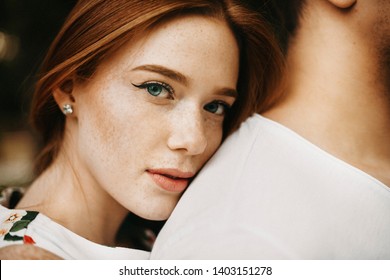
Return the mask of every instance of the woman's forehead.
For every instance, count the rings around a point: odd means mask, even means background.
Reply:
[[[160,25],[154,28],[142,36],[135,38],[128,42],[113,55],[107,62],[112,67],[121,67],[128,70],[145,65],[159,65],[176,71],[193,78],[194,70],[211,71],[217,72],[222,76],[219,78],[234,76],[238,74],[239,55],[239,51],[237,43],[233,33],[225,22],[205,16],[191,16],[193,15],[175,18]]]

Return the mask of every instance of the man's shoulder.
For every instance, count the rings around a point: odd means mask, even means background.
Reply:
[[[271,154],[276,150],[278,150],[280,145],[284,146],[289,145],[294,141],[295,136],[284,126],[272,120],[257,114],[255,114],[241,124],[238,130],[228,137],[222,145],[212,160],[212,162],[217,161],[227,161],[232,160],[235,162],[240,159],[244,161],[254,157],[258,160],[265,159],[266,154]]]
[[[257,139],[261,140],[265,137],[275,137],[286,138],[289,134],[291,138],[293,136],[290,129],[277,122],[273,120],[258,114],[254,114],[241,124],[238,130],[228,137],[226,141],[227,143],[241,141],[246,142],[254,140],[252,139]]]

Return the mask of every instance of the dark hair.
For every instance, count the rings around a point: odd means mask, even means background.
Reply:
[[[305,6],[306,0],[266,0],[262,1],[259,1],[257,9],[261,10],[267,20],[272,23],[272,25],[274,28],[284,52],[286,52],[290,38],[294,35],[296,30],[299,25],[299,21],[302,14]]]
[[[240,69],[238,87],[239,97],[225,121],[224,126],[224,136],[237,129],[241,122],[255,112],[262,112],[271,106],[276,100],[277,96],[273,93],[278,84],[282,72],[283,60],[279,46],[272,30],[264,19],[256,12],[245,6],[242,1],[228,0],[157,0],[153,1],[131,0],[80,0],[71,12],[52,44],[42,64],[40,78],[37,82],[32,102],[31,119],[32,123],[42,136],[43,148],[37,160],[35,171],[39,174],[53,162],[61,146],[65,122],[64,116],[58,107],[52,95],[53,88],[65,86],[68,77],[76,77],[84,80],[92,75],[101,61],[108,56],[116,51],[129,40],[144,30],[149,29],[165,20],[185,14],[198,14],[222,19],[228,23],[236,37],[240,47]]]

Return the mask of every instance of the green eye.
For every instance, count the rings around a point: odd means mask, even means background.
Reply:
[[[154,97],[170,99],[173,99],[174,93],[173,88],[169,85],[164,83],[158,82],[148,82],[138,85],[134,84],[132,85],[138,88],[143,89],[149,94]]]
[[[160,85],[156,84],[149,84],[151,85],[147,85],[147,89],[148,93],[149,93],[154,96],[158,96],[162,93],[163,89],[164,88]]]
[[[209,103],[204,106],[204,109],[209,112],[218,115],[225,115],[228,109],[229,109],[229,105],[228,105],[224,102],[219,101],[215,101],[210,103]]]

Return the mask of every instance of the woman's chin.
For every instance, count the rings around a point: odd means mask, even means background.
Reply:
[[[174,205],[169,205],[167,202],[164,206],[160,205],[155,205],[155,207],[151,207],[148,205],[150,207],[145,208],[138,207],[133,213],[140,217],[144,219],[156,221],[162,221],[167,220],[173,211],[174,207],[176,206],[176,202],[175,201]]]

